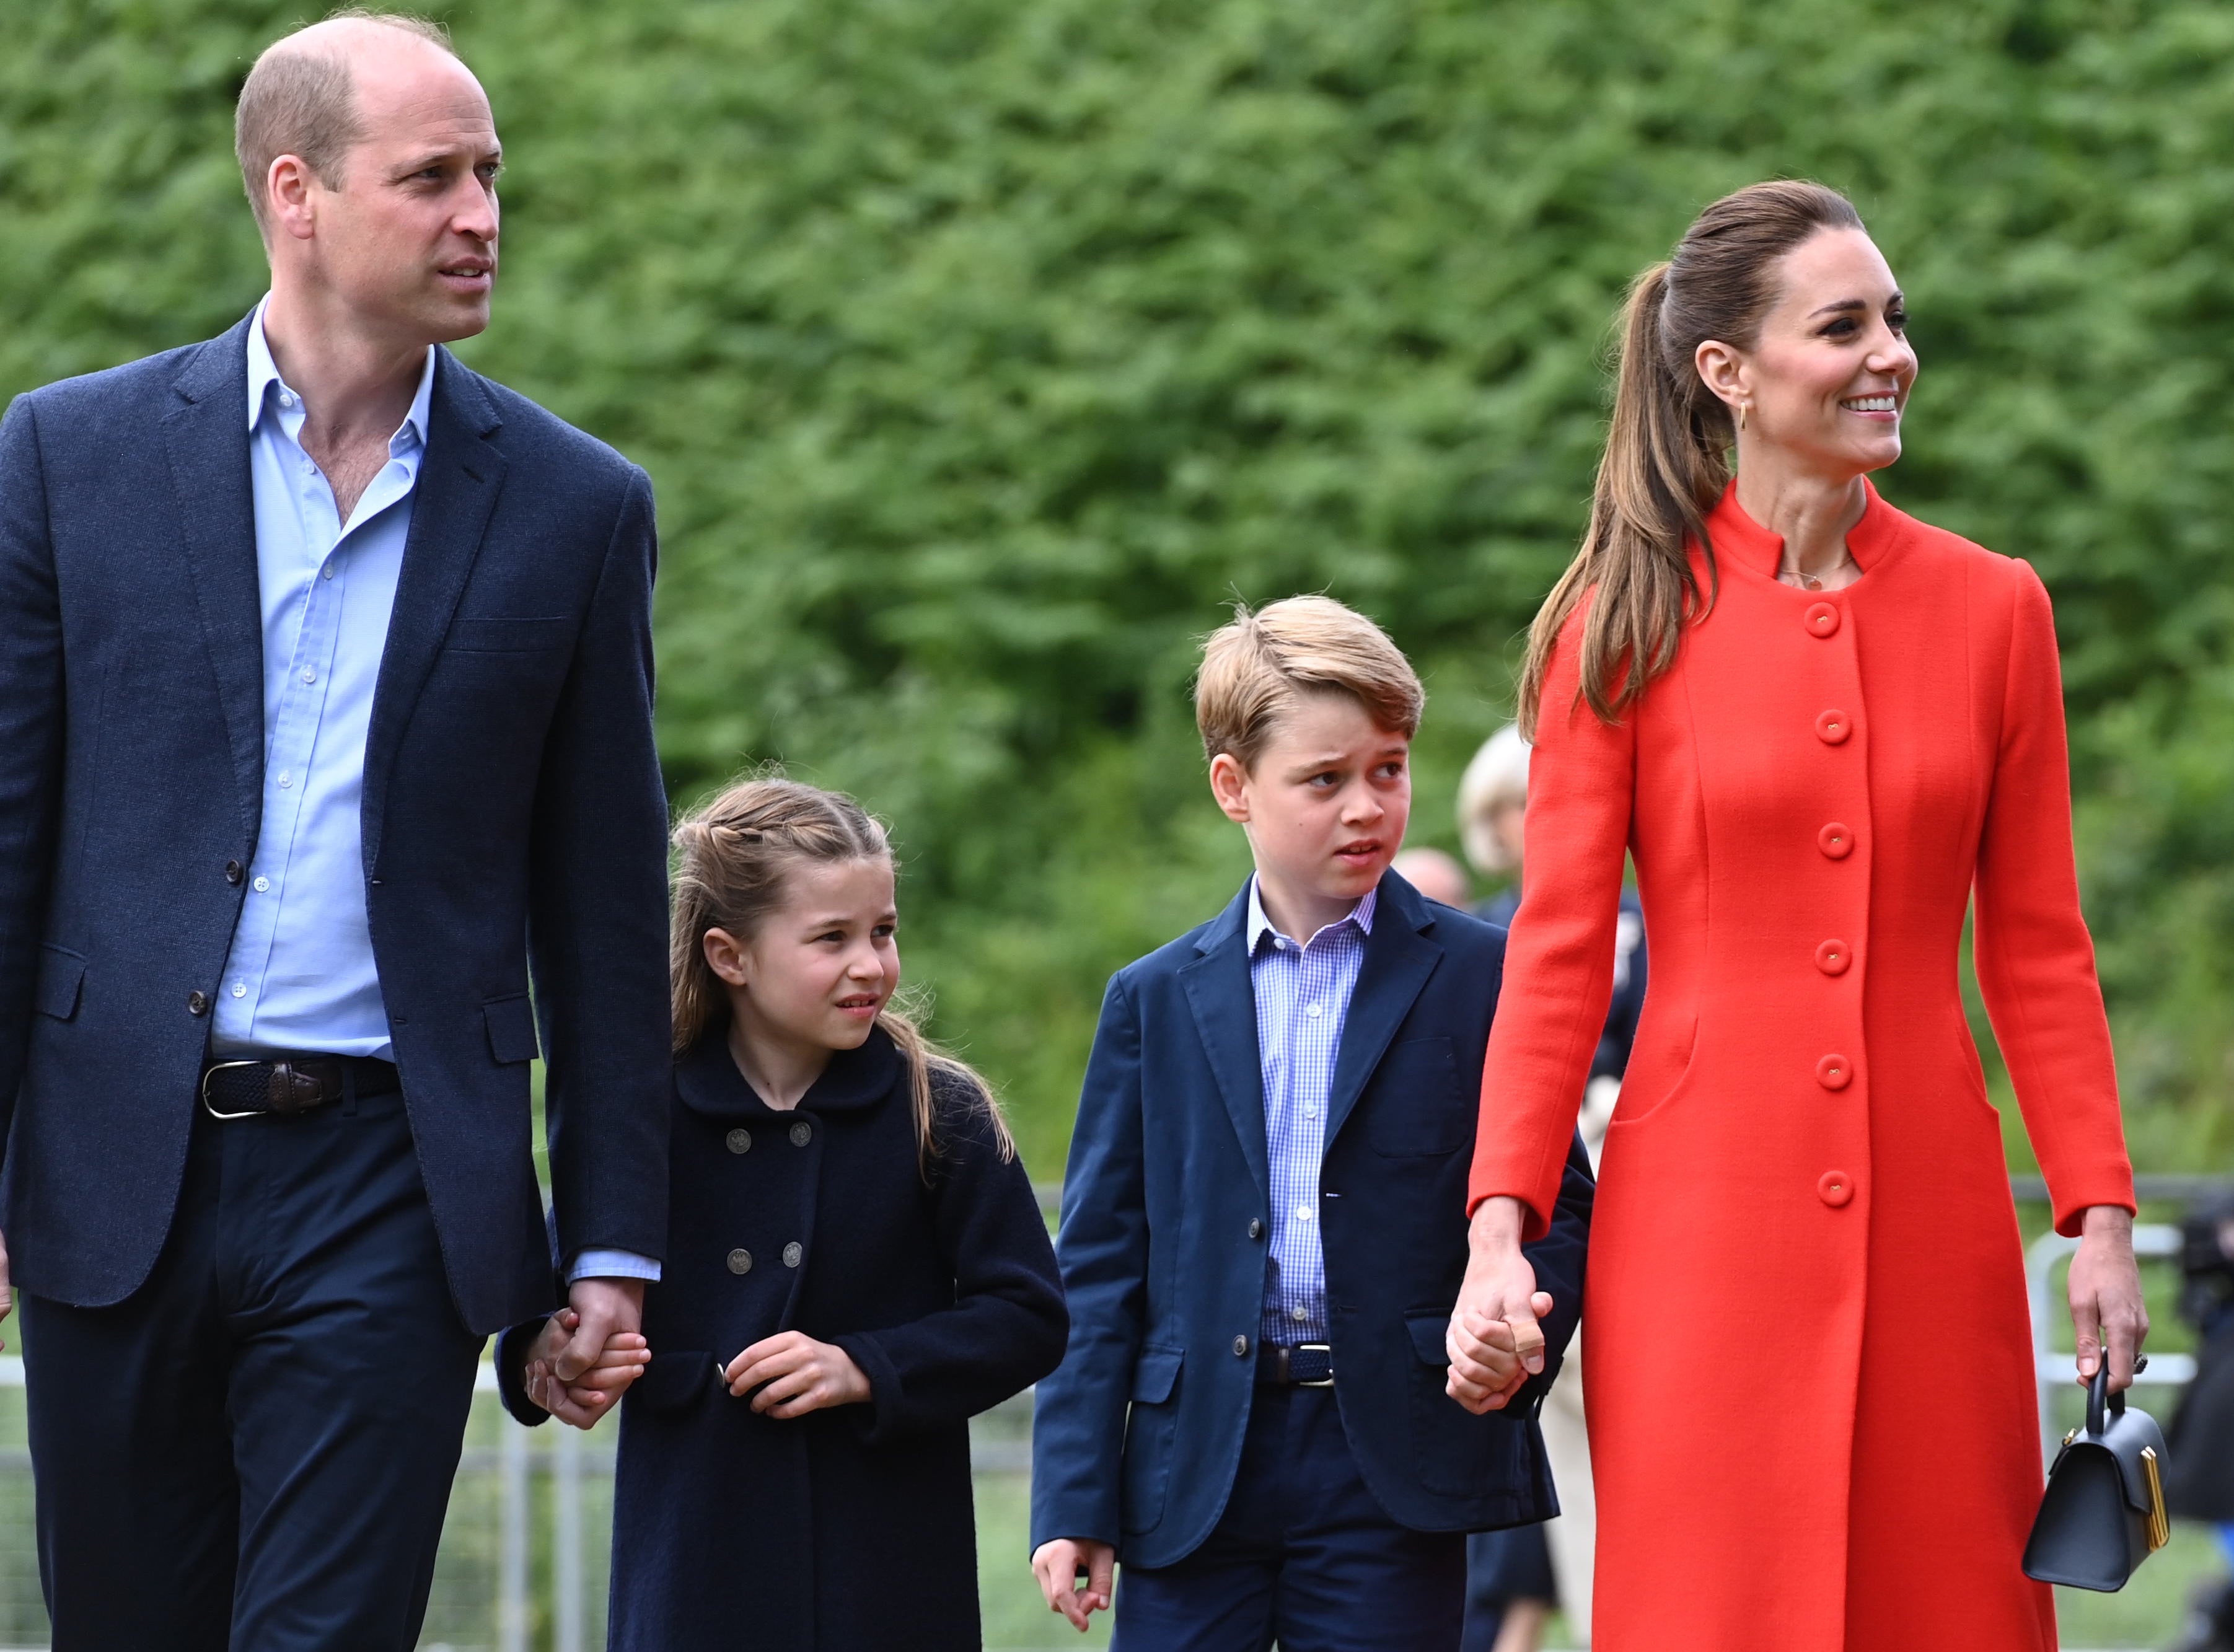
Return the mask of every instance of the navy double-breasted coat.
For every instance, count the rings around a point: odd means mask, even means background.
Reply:
[[[1059,1362],[1068,1327],[1051,1245],[1022,1162],[1000,1159],[990,1117],[969,1082],[934,1074],[939,1153],[920,1161],[903,1057],[880,1030],[860,1050],[840,1053],[794,1111],[772,1110],[750,1089],[716,1028],[676,1064],[670,1202],[663,1278],[648,1290],[643,1326],[655,1357],[623,1402],[615,1498],[609,1646],[615,1652],[809,1651],[903,1644],[931,1652],[981,1645],[967,1419],[1024,1388]],[[718,1369],[753,1342],[793,1329],[845,1348],[872,1381],[872,1401],[778,1421],[729,1394]],[[517,1360],[500,1354],[507,1405],[523,1422],[542,1420],[516,1386]]]

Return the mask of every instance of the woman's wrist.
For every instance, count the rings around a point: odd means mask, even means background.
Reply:
[[[1469,1228],[1470,1248],[1478,1255],[1501,1255],[1518,1252],[1521,1247],[1525,1213],[1519,1198],[1500,1194],[1486,1199],[1475,1209]]]
[[[2104,1237],[2120,1240],[2130,1245],[2134,1223],[2133,1212],[2122,1206],[2106,1205],[2087,1207],[2081,1211],[2080,1231],[2082,1238]]]

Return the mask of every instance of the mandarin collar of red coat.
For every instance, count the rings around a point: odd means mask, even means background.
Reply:
[[[1784,539],[1754,521],[1738,503],[1736,481],[1733,479],[1707,519],[1708,533],[1716,558],[1774,579],[1782,560]],[[1863,480],[1867,497],[1864,513],[1846,537],[1847,549],[1865,575],[1897,546],[1900,513],[1885,502],[1866,477]]]
[[[676,1061],[676,1093],[690,1111],[717,1119],[778,1119],[788,1114],[768,1107],[744,1078],[728,1048],[727,1022],[710,1029]],[[869,1038],[857,1049],[834,1052],[825,1071],[800,1101],[795,1111],[819,1114],[866,1110],[889,1097],[905,1074],[905,1062],[888,1035],[880,1028],[872,1028]]]

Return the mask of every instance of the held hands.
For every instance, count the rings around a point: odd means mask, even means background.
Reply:
[[[784,1420],[822,1408],[865,1402],[873,1396],[871,1381],[846,1350],[790,1330],[752,1344],[733,1359],[722,1372],[732,1395],[741,1398],[750,1394],[753,1410]]]
[[[1033,1570],[1051,1611],[1060,1613],[1081,1633],[1086,1632],[1092,1611],[1111,1610],[1114,1590],[1114,1548],[1112,1544],[1094,1540],[1061,1538],[1043,1543],[1032,1555]],[[1081,1571],[1087,1575],[1083,1587],[1078,1583]]]
[[[618,1333],[607,1340],[597,1362],[570,1382],[556,1374],[562,1355],[578,1336],[580,1316],[570,1308],[551,1316],[524,1356],[523,1386],[531,1401],[562,1421],[584,1430],[592,1427],[619,1400],[650,1361],[647,1340],[638,1332]]]
[[[2082,1387],[2090,1383],[2107,1346],[2112,1391],[2121,1390],[2131,1385],[2136,1358],[2150,1328],[2133,1245],[2133,1215],[2117,1206],[2094,1206],[2084,1211],[2081,1242],[2068,1270],[2067,1292],[2074,1330],[2078,1379]]]
[[[1520,1250],[1521,1215],[1518,1200],[1498,1197],[1482,1203],[1469,1230],[1469,1263],[1445,1339],[1451,1361],[1446,1393],[1476,1415],[1505,1407],[1529,1377],[1545,1369],[1544,1338],[1538,1322],[1552,1309],[1551,1296],[1535,1289],[1534,1270]]]

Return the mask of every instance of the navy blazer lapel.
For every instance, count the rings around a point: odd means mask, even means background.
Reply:
[[[1201,955],[1178,972],[1221,1094],[1262,1198],[1269,1202],[1271,1194],[1261,1061],[1247,946],[1246,918],[1249,888],[1245,884],[1240,894],[1196,944]]]
[[[223,336],[199,346],[173,387],[183,402],[162,416],[161,429],[183,549],[225,718],[246,840],[251,847],[260,824],[264,736],[261,609],[248,436],[246,337],[248,317]]]
[[[365,759],[363,838],[368,873],[376,863],[389,775],[413,707],[431,671],[482,542],[508,464],[488,438],[502,422],[475,377],[439,345],[438,359],[429,402],[428,445],[415,486],[412,515],[370,715]]]
[[[1385,873],[1378,890],[1375,918],[1345,1020],[1329,1096],[1326,1139],[1330,1144],[1354,1108],[1367,1081],[1444,954],[1440,946],[1428,937],[1434,921],[1426,902],[1398,874]]]

